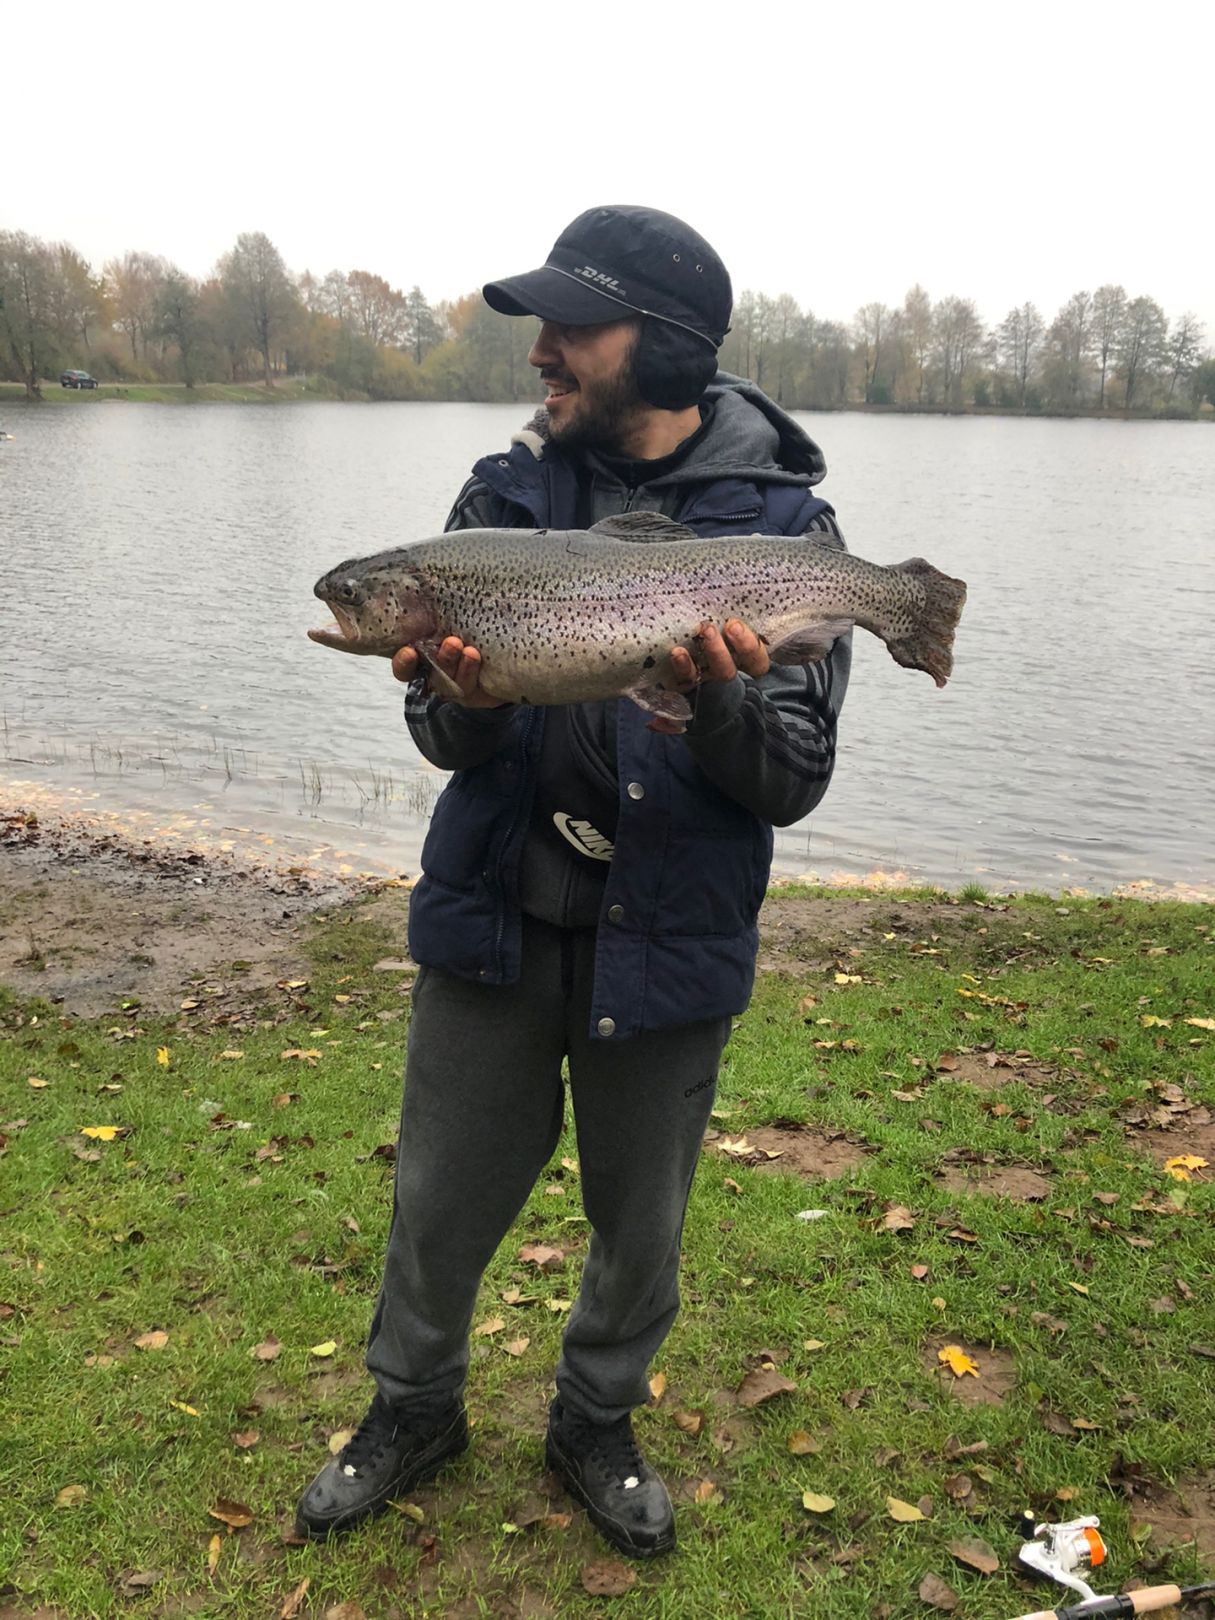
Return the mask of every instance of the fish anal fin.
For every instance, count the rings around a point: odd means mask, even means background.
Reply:
[[[770,658],[773,663],[786,666],[814,663],[826,657],[834,641],[853,627],[852,619],[840,618],[815,621],[798,628],[786,637],[770,647]]]
[[[657,684],[638,683],[623,693],[643,710],[658,719],[673,722],[680,733],[692,715],[692,707],[687,697],[681,693]]]

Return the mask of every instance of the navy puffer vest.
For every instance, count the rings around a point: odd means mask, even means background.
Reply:
[[[599,924],[590,1034],[604,1040],[742,1012],[750,1000],[758,942],[757,915],[767,886],[773,846],[771,827],[718,790],[700,770],[683,741],[648,730],[648,715],[624,699],[618,709],[619,825]],[[514,716],[509,740],[487,763],[455,773],[436,806],[422,854],[423,873],[411,897],[408,938],[413,959],[486,984],[512,983],[520,972],[521,928],[517,876],[545,715],[544,709],[520,707]],[[801,533],[828,505],[802,485],[730,479],[691,486],[677,520],[703,536]],[[500,526],[574,528],[578,478],[568,461],[550,451],[539,459],[522,443],[506,455],[484,458],[473,470],[501,502]]]

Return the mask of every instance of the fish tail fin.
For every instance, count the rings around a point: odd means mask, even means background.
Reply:
[[[900,665],[927,671],[939,687],[943,687],[952,671],[954,632],[968,593],[965,583],[942,573],[922,558],[914,558],[895,566],[894,571],[915,579],[924,591],[924,601],[917,613],[910,633],[900,639],[888,641],[889,651]]]

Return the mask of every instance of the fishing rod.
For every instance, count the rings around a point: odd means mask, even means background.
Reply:
[[[1172,1584],[1140,1589],[1129,1594],[1098,1595],[1075,1571],[1082,1566],[1099,1567],[1105,1560],[1107,1550],[1099,1532],[1099,1519],[1092,1515],[1057,1524],[1035,1524],[1032,1513],[1021,1517],[1022,1529],[1030,1533],[1017,1554],[1019,1563],[1034,1574],[1055,1581],[1078,1593],[1082,1601],[1062,1607],[1036,1611],[1019,1616],[1016,1620],[1106,1620],[1148,1613],[1215,1593],[1215,1580],[1184,1588]]]

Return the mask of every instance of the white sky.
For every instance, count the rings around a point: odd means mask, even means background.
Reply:
[[[211,0],[210,4],[35,2],[5,7],[0,226],[74,244],[95,266],[131,247],[159,253],[202,276],[242,230],[265,230],[294,271],[364,268],[437,301],[540,263],[561,227],[585,207],[604,202],[648,203],[685,217],[719,249],[739,291],[788,292],[820,316],[847,320],[870,298],[895,304],[916,279],[934,296],[971,295],[989,323],[1028,297],[1049,317],[1072,291],[1112,281],[1156,298],[1170,317],[1194,309],[1215,345],[1215,216],[1211,203],[1208,86],[1215,52],[1213,0],[1018,0],[1014,3],[783,0],[726,8],[707,0],[562,0],[544,7],[448,0],[446,5]]]

